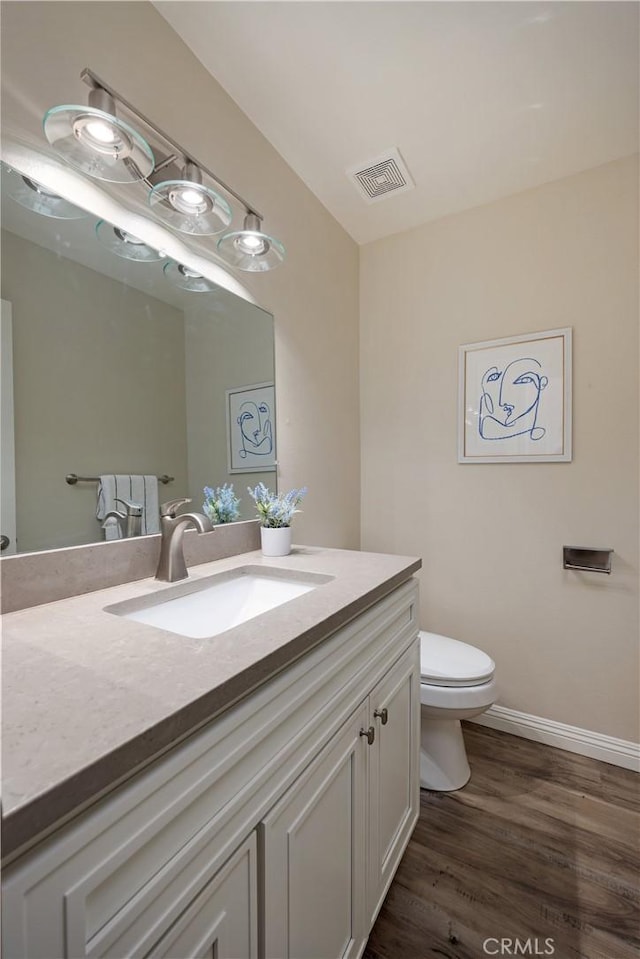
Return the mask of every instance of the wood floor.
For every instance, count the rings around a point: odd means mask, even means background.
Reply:
[[[420,819],[370,937],[363,959],[482,959],[489,955],[544,955],[562,959],[637,959],[640,955],[640,777],[634,772],[468,723],[463,727],[473,777],[464,789],[450,794],[421,791]]]

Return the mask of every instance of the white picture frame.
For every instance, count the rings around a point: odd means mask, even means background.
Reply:
[[[267,382],[226,390],[228,472],[231,474],[270,471],[276,470],[275,419],[275,387],[273,382]]]
[[[570,462],[572,458],[572,328],[563,328],[463,345],[459,348],[458,463],[535,463]]]

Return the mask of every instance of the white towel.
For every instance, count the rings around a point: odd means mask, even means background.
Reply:
[[[106,514],[112,510],[123,510],[122,504],[115,502],[116,497],[142,505],[141,531],[143,535],[159,532],[158,480],[155,475],[106,474],[101,476],[98,483],[96,517],[101,522],[105,520]],[[104,530],[106,540],[121,539],[121,528],[115,518],[110,518]]]

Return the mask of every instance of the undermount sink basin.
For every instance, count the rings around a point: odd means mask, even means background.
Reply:
[[[273,567],[247,566],[209,576],[199,580],[187,581],[147,595],[105,607],[106,612],[192,638],[204,638],[219,634],[296,598],[333,579],[328,575],[280,569]]]

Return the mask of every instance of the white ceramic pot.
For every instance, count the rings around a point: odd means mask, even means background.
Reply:
[[[291,551],[291,527],[270,528],[264,527],[260,527],[262,552],[266,556],[283,556],[288,555]]]

